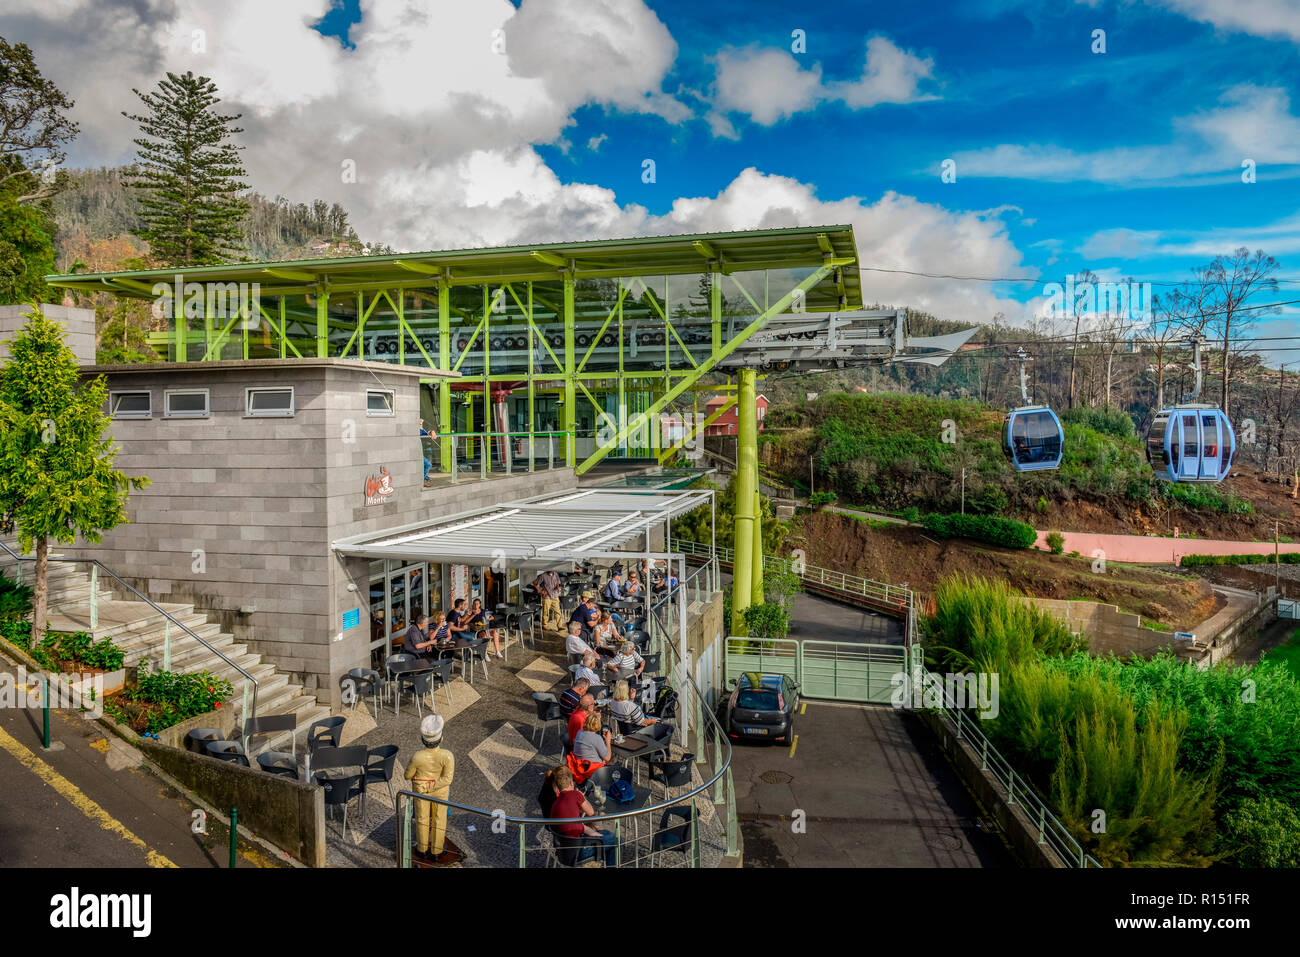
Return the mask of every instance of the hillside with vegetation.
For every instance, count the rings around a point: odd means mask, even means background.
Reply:
[[[811,462],[816,491],[836,493],[839,505],[917,516],[930,512],[957,512],[963,509],[968,513],[1013,516],[1043,529],[1141,534],[1179,534],[1208,538],[1272,540],[1274,520],[1300,521],[1300,508],[1284,486],[1262,482],[1256,470],[1244,465],[1220,485],[1175,484],[1157,480],[1145,458],[1143,444],[1131,417],[1122,411],[1079,408],[1061,414],[1066,433],[1064,458],[1060,470],[1017,473],[1004,456],[999,436],[1005,412],[976,401],[921,395],[825,393],[812,402],[771,407],[760,440],[760,459],[767,472],[796,488],[807,488]]]

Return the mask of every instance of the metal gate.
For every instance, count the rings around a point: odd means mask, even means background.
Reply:
[[[1300,600],[1279,598],[1277,604],[1277,613],[1279,618],[1294,619],[1300,619]]]
[[[761,641],[740,637],[727,637],[725,648],[724,681],[729,683],[745,672],[787,675],[800,685],[800,694],[806,698],[888,704],[891,700],[897,674],[907,674],[907,646],[843,642],[786,639],[778,641]]]

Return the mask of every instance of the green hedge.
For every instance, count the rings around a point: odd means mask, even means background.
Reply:
[[[944,538],[963,537],[1013,548],[1030,548],[1037,540],[1037,531],[1026,523],[989,515],[938,514],[932,513],[924,516],[923,523],[926,529]]]
[[[1271,554],[1246,554],[1242,555],[1186,555],[1181,558],[1180,565],[1184,567],[1254,564],[1272,564],[1275,560],[1275,556]],[[1300,564],[1300,553],[1293,552],[1279,554],[1276,559],[1284,564]]]

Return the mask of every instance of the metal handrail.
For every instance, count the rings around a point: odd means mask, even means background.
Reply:
[[[72,564],[87,563],[94,569],[101,569],[126,590],[148,605],[165,618],[168,626],[174,624],[233,669],[245,679],[243,707],[241,717],[246,721],[257,716],[258,681],[247,671],[148,597],[141,593],[97,559],[47,558],[47,562]],[[36,557],[22,556],[15,552],[4,542],[0,540],[0,547],[14,559],[20,576],[22,561],[36,563]],[[92,616],[91,630],[96,627],[97,581],[92,575],[90,601]],[[248,683],[252,683],[252,699],[250,710],[248,699]],[[164,642],[169,642],[169,636],[165,636]]]
[[[485,478],[495,468],[504,468],[505,475],[513,474],[514,454],[508,450],[505,454],[493,451],[494,441],[503,439],[508,443],[525,440],[529,442],[527,457],[527,472],[536,472],[535,439],[546,442],[547,470],[556,468],[556,452],[557,438],[567,442],[573,433],[562,430],[534,431],[496,431],[486,430],[477,432],[449,432],[420,437],[422,448],[432,462],[441,459],[442,439],[449,439],[450,458],[447,462],[439,461],[437,468],[444,474],[450,474],[453,484],[460,481],[459,444],[462,439],[467,443],[478,441],[482,447],[478,456],[480,477]],[[558,456],[562,467],[567,458],[562,450]]]
[[[1044,801],[988,739],[962,708],[957,707],[955,699],[941,677],[920,666],[921,678],[933,677],[942,690],[941,705],[935,709],[953,727],[958,740],[966,740],[981,757],[981,770],[990,772],[999,785],[1006,791],[1008,805],[1020,804],[1039,830],[1038,842],[1046,845],[1069,867],[1101,867],[1100,863],[1088,854]],[[918,645],[911,645],[911,652],[916,662],[923,662],[923,649]]]
[[[403,831],[408,836],[398,841],[397,867],[410,867],[409,812],[405,799],[415,798],[510,824],[547,826],[566,823],[590,823],[594,820],[613,821],[645,815],[650,817],[669,808],[687,804],[693,807],[695,798],[706,793],[727,774],[729,782],[724,786],[728,800],[734,800],[734,794],[730,789],[731,746],[711,709],[701,709],[707,716],[717,740],[726,747],[725,758],[715,762],[714,772],[696,788],[639,809],[603,813],[597,818],[557,818],[507,815],[497,810],[489,810],[403,789],[398,791],[395,810]],[[681,677],[690,687],[697,704],[703,702],[703,696],[691,677],[682,669]],[[695,736],[700,741],[704,724],[696,724]],[[732,835],[728,832],[729,849],[733,844]]]

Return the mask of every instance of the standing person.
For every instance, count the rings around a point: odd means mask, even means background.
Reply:
[[[541,599],[542,609],[542,630],[563,631],[563,625],[560,608],[560,598],[561,582],[557,573],[553,570],[548,570],[536,578],[533,583]]]
[[[551,779],[555,797],[551,804],[549,816],[553,818],[578,818],[595,815],[595,810],[587,800],[574,786],[574,777],[569,768],[562,765],[551,771]],[[570,823],[553,825],[555,831],[562,836],[570,838],[599,837],[604,847],[606,866],[614,866],[617,840],[614,834],[605,830],[600,830],[576,820]],[[589,846],[579,849],[575,862],[579,864],[595,857],[596,849]]]
[[[405,772],[405,779],[412,783],[412,788],[416,793],[447,801],[454,774],[455,758],[450,751],[441,747],[445,720],[439,715],[429,715],[421,722],[420,735],[424,748],[413,756]],[[463,852],[446,836],[447,806],[430,801],[416,800],[416,838],[412,856],[425,865],[443,866],[463,860]]]
[[[423,481],[426,486],[429,482],[429,476],[432,469],[433,463],[429,446],[426,446],[423,439],[428,438],[432,441],[437,440],[438,437],[435,431],[429,430],[424,427],[424,421],[421,417],[419,420],[419,433],[421,440],[421,445],[424,464],[424,474]]]

